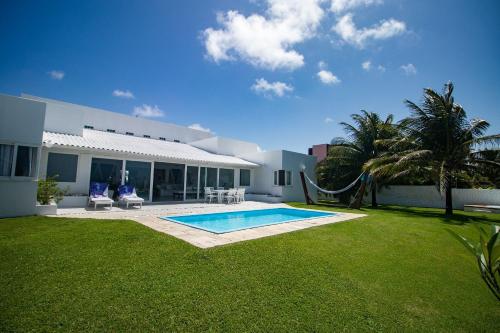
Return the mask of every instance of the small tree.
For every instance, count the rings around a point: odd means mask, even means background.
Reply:
[[[44,180],[39,180],[38,183],[37,200],[40,204],[44,205],[48,205],[53,201],[57,203],[62,200],[63,196],[68,192],[59,188],[55,179],[55,177],[48,177]]]

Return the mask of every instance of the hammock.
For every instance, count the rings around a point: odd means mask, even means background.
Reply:
[[[344,188],[336,191],[331,191],[321,188],[310,179],[304,171],[304,175],[311,185],[321,192],[334,195],[339,194],[346,191],[350,189],[362,178],[365,173],[360,174],[353,182]]]

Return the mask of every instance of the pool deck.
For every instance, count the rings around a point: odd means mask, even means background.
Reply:
[[[155,205],[145,205],[142,209],[132,208],[126,209],[115,207],[111,208],[101,208],[95,211],[91,208],[62,208],[58,209],[57,217],[108,219],[126,219],[133,220],[152,229],[180,239],[200,248],[209,248],[249,240],[276,235],[323,225],[346,221],[366,216],[365,214],[343,213],[338,213],[334,216],[276,224],[220,234],[216,234],[177,223],[161,219],[166,216],[200,214],[234,211],[276,208],[294,208],[284,204],[274,204],[250,201],[233,205],[194,203],[190,203]]]

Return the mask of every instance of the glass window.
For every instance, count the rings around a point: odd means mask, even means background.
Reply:
[[[274,185],[281,186],[285,186],[286,182],[285,177],[286,179],[286,174],[285,170],[276,170],[278,171],[274,171]]]
[[[230,188],[234,188],[234,169],[221,169],[223,168],[219,169],[219,187],[222,187],[226,189]]]
[[[69,154],[53,153],[49,153],[48,155],[47,172],[46,177],[53,177],[59,182],[76,182],[77,169],[78,159],[78,155]]]
[[[18,146],[16,159],[15,176],[24,177],[33,177],[35,173],[36,168],[37,152],[37,147],[22,146]]]
[[[286,171],[286,185],[289,186],[290,186],[292,182],[291,179],[292,175],[291,171]]]
[[[147,162],[131,161],[126,161],[125,184],[131,185],[135,187],[137,195],[145,200],[149,200],[150,179],[151,173],[151,163]]]
[[[11,176],[12,166],[14,147],[13,145],[0,144],[0,176]]]
[[[155,162],[154,166],[153,195],[153,201],[164,201],[183,200],[184,192],[184,174],[185,168],[184,164],[175,164],[171,163]]]
[[[206,182],[206,187],[217,187],[217,169],[215,168],[206,168],[207,175]]]
[[[95,182],[107,183],[109,185],[108,190],[113,192],[113,199],[117,198],[118,194],[117,191],[118,187],[121,183],[122,167],[123,165],[122,160],[107,159],[101,158],[92,158],[91,170],[90,181]]]
[[[246,169],[240,169],[240,180],[239,185],[242,186],[250,186],[250,170]]]
[[[198,195],[198,167],[194,166],[187,166],[186,181],[186,199],[197,199]]]

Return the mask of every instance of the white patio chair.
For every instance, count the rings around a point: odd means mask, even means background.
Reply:
[[[228,204],[232,203],[236,203],[237,201],[237,190],[235,189],[229,189],[227,193],[224,197],[224,199]]]
[[[238,203],[246,201],[245,200],[245,188],[239,188],[237,191],[236,198],[237,196],[237,201]]]
[[[205,203],[208,200],[210,204],[212,201],[212,199],[218,200],[218,196],[217,194],[213,192],[213,188],[211,187],[205,187],[204,192],[205,190]]]

